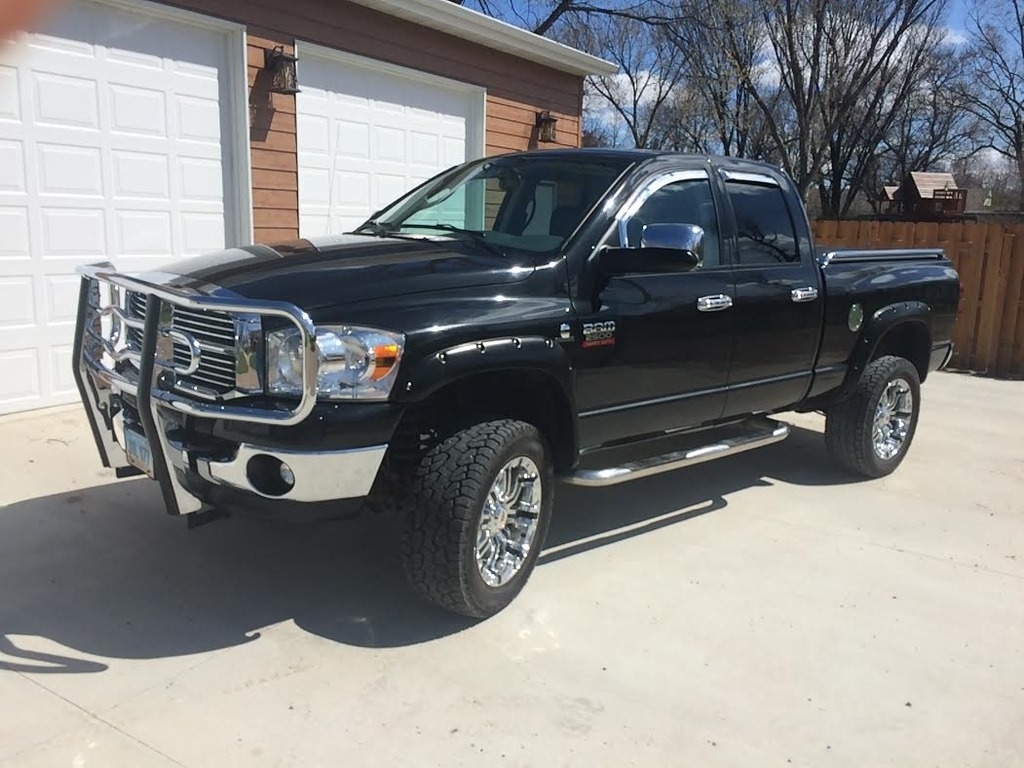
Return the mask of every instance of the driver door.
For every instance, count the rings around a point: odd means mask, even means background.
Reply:
[[[596,281],[594,301],[577,306],[581,335],[577,361],[577,398],[581,449],[595,448],[612,442],[716,421],[724,411],[733,339],[733,284],[729,265],[722,263],[718,207],[715,192],[706,170],[674,171],[653,178],[624,204],[615,225],[598,246],[638,248],[646,224],[695,224],[704,229],[703,263],[691,271],[628,274]],[[593,261],[586,268],[599,269]]]

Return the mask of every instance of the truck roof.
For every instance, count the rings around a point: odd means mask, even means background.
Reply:
[[[756,160],[721,155],[692,153],[658,149],[580,147],[576,148],[560,147],[562,148],[538,149],[506,153],[505,156],[524,155],[542,157],[566,157],[589,158],[602,157],[610,159],[631,159],[636,162],[648,161],[659,158],[682,158],[737,167],[748,167],[752,169],[769,169],[776,172],[781,172],[778,165]]]

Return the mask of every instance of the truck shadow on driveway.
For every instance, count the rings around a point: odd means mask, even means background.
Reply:
[[[104,659],[150,659],[206,652],[257,641],[261,628],[290,619],[306,631],[338,642],[363,647],[395,647],[429,641],[466,629],[475,622],[438,611],[421,602],[406,586],[395,545],[397,521],[388,516],[365,516],[356,520],[305,525],[230,519],[188,533],[183,521],[162,515],[158,488],[148,480],[131,480],[10,504],[0,514],[0,670],[60,674],[100,672],[107,668]],[[779,480],[803,486],[851,482],[828,465],[819,433],[794,428],[791,438],[777,446],[613,488],[580,489],[562,485],[541,565],[727,507],[730,493]]]

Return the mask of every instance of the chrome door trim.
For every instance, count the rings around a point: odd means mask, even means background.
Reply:
[[[621,246],[626,247],[627,224],[632,217],[653,193],[667,185],[678,181],[701,180],[710,181],[709,172],[705,169],[686,169],[688,170],[669,171],[652,178],[642,187],[631,194],[619,207],[612,220],[594,248],[594,253],[605,245],[610,235],[614,232],[618,232]]]

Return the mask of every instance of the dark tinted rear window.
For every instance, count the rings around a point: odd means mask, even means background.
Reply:
[[[738,244],[737,258],[740,265],[790,263],[799,262],[799,253],[793,225],[781,191],[779,187],[729,181],[726,185],[736,220]]]

